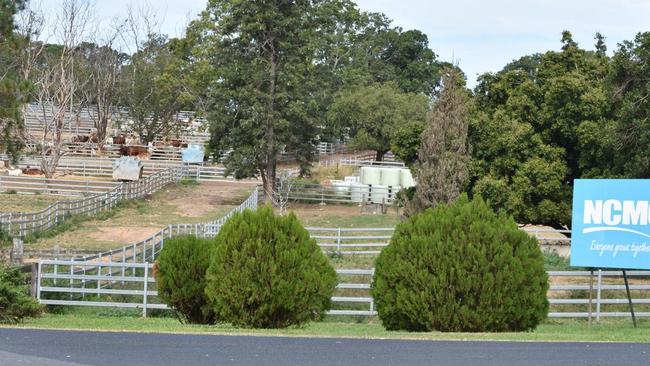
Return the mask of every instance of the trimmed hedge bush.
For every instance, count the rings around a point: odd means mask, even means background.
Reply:
[[[377,258],[372,292],[380,319],[388,330],[429,331],[433,330],[446,331],[482,332],[521,331],[535,328],[547,315],[548,305],[546,294],[548,287],[543,255],[536,241],[518,228],[513,219],[502,214],[495,214],[481,198],[470,201],[465,194],[450,206],[440,205],[416,215],[398,225],[389,245]]]
[[[275,216],[271,208],[267,206],[254,211],[248,210],[233,216],[221,229],[216,239],[216,245],[207,274],[206,293],[212,302],[214,310],[219,320],[238,326],[264,328],[281,328],[320,318],[330,306],[330,299],[337,282],[337,274],[316,243],[292,213],[287,216]]]
[[[210,324],[215,322],[215,315],[205,293],[205,278],[207,269],[209,265],[211,252],[215,244],[213,240],[197,238],[193,236],[182,236],[166,240],[155,267],[155,273],[159,296],[166,304],[176,310],[182,321],[189,323],[204,324]]]
[[[0,264],[0,323],[17,323],[27,317],[36,317],[42,315],[43,307],[29,295],[29,287],[26,282],[25,275],[18,269],[5,268]]]

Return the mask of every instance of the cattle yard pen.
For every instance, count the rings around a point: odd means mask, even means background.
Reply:
[[[183,163],[179,160],[178,161],[162,160],[142,160],[145,175],[149,175],[165,169],[181,167],[185,169],[186,177],[194,179],[198,181],[235,181],[234,178],[225,176],[225,168],[221,166]],[[113,167],[113,159],[107,158],[66,158],[61,160],[58,166],[58,170],[64,172],[82,176],[107,177],[112,177]],[[35,166],[39,166],[39,159],[22,159],[19,165],[20,167]]]
[[[144,240],[112,250],[95,254],[85,253],[66,260],[61,260],[67,253],[53,252],[54,259],[40,259],[37,265],[35,294],[43,305],[120,307],[142,309],[144,316],[150,309],[168,309],[158,298],[155,280],[152,275],[153,263],[169,238],[182,235],[194,235],[202,237],[214,237],[229,217],[245,209],[257,209],[259,195],[257,187],[242,204],[218,220],[200,224],[170,224]],[[150,161],[142,161],[148,177],[138,182],[120,183],[93,181],[75,181],[68,186],[56,180],[26,177],[0,177],[0,190],[19,190],[23,192],[88,196],[79,200],[59,202],[41,211],[27,214],[0,214],[0,228],[15,235],[22,236],[56,225],[70,215],[86,214],[91,215],[113,207],[121,199],[142,197],[169,183],[186,177],[200,181],[226,180],[222,167],[184,164],[177,161]],[[549,318],[599,318],[629,316],[625,287],[620,280],[621,272],[598,270],[593,271],[549,271]],[[307,227],[310,235],[327,255],[351,258],[362,256],[373,259],[389,242],[395,228],[343,228]],[[376,316],[376,308],[370,292],[374,268],[338,268],[339,283],[332,298],[333,307],[329,315],[364,316]],[[342,191],[331,185],[294,184],[286,193],[289,200],[358,204],[377,203],[392,203],[395,193],[384,187],[370,187],[358,192]],[[112,172],[112,160],[104,158],[81,159],[67,158],[61,161],[61,169],[90,176],[106,176]],[[636,315],[640,317],[650,317],[650,271],[628,271],[632,283],[630,287],[636,297],[632,302],[638,307]],[[551,243],[569,245],[570,231],[531,227],[521,227],[543,245]],[[339,163],[363,166],[365,160],[351,159]],[[33,163],[29,159],[22,164]]]

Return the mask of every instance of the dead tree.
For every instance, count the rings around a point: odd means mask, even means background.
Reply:
[[[58,54],[50,56],[39,68],[34,79],[34,94],[32,99],[38,103],[37,117],[42,127],[41,135],[34,141],[41,156],[41,169],[47,177],[52,177],[56,171],[61,157],[66,154],[64,136],[65,129],[78,114],[79,106],[86,104],[81,100],[77,100],[77,90],[82,87],[88,81],[76,79],[75,60],[78,46],[86,35],[88,22],[90,18],[90,7],[88,3],[75,0],[66,0],[61,7],[61,11],[52,25],[60,47]]]
[[[117,43],[123,38],[122,34],[125,29],[125,22],[112,24],[106,35],[97,37],[85,56],[85,61],[89,78],[87,86],[82,89],[83,99],[88,102],[89,116],[93,122],[99,142],[100,148],[106,139],[110,130],[110,125],[116,115],[117,87],[117,80],[120,69],[125,60],[126,56],[120,52]],[[96,35],[101,31],[95,31]]]

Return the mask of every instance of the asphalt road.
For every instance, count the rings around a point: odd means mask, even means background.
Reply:
[[[171,365],[189,366],[198,365],[258,365],[273,366],[296,365],[352,365],[356,366],[373,365],[462,365],[500,366],[509,365],[650,365],[650,344],[547,343],[431,341],[381,340],[226,336],[83,332],[16,329],[0,329],[0,366],[37,365],[58,366],[95,365],[99,366],[118,365],[156,366]]]

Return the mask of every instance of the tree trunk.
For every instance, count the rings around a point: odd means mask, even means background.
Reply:
[[[384,155],[385,155],[387,151],[378,151],[380,150],[376,151],[376,161],[383,161]]]
[[[274,102],[276,87],[277,68],[275,51],[273,45],[273,38],[270,39],[271,48],[269,56],[269,64],[270,68],[269,73],[269,90],[267,110],[267,123],[265,163],[266,178],[265,187],[264,187],[267,199],[267,202],[273,202],[272,198],[275,191],[277,158],[275,142],[275,123]]]

